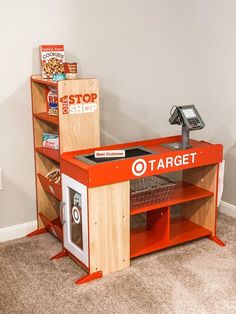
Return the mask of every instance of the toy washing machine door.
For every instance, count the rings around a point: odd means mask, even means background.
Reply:
[[[88,267],[88,226],[87,203],[87,188],[86,186],[71,178],[66,175],[62,174],[62,181],[63,205],[61,217],[63,225],[64,243],[64,247],[77,258],[86,266]]]

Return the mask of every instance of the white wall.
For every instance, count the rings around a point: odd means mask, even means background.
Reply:
[[[0,116],[0,165],[4,172],[4,191],[0,193],[0,228],[29,221],[35,219],[35,197],[32,130],[29,75],[39,72],[39,61],[38,46],[43,43],[64,43],[68,60],[79,62],[79,71],[82,76],[99,77],[101,90],[102,122],[102,143],[121,142],[170,135],[180,131],[178,127],[172,127],[168,124],[169,110],[172,104],[195,103],[205,120],[207,128],[192,135],[197,138],[224,143],[227,161],[224,200],[236,205],[236,196],[233,189],[235,182],[236,149],[235,145],[236,127],[234,122],[236,93],[235,83],[236,53],[236,2],[232,0],[225,1],[219,0],[98,0],[60,0],[23,1],[0,0],[0,57],[1,61]]]
[[[4,175],[4,191],[0,192],[0,228],[33,220],[36,218],[35,184],[34,177],[34,165],[32,129],[31,106],[30,83],[29,79],[31,74],[39,73],[40,68],[39,59],[39,45],[43,43],[64,43],[67,49],[71,55],[79,55],[78,46],[78,40],[75,39],[76,31],[72,23],[78,18],[78,11],[81,12],[80,5],[77,5],[77,1],[65,1],[47,0],[36,1],[24,0],[19,1],[15,0],[0,0],[0,58],[1,62],[0,113],[0,165],[3,169]]]

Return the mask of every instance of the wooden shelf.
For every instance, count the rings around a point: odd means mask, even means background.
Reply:
[[[32,81],[38,83],[45,85],[47,85],[57,87],[57,82],[55,82],[51,79],[44,79],[39,75],[35,75],[31,77]]]
[[[201,226],[194,223],[189,220],[182,217],[176,217],[178,218],[173,218],[171,219],[170,232],[170,242],[174,244],[173,245],[177,243],[181,243],[209,235],[213,232]]]
[[[132,258],[152,252],[172,246],[199,238],[208,236],[212,234],[211,231],[186,219],[181,217],[171,219],[170,227],[170,236],[168,240],[157,239],[157,232],[149,231],[144,228],[135,229],[131,230],[131,246],[130,244],[131,252],[131,258]]]
[[[61,200],[62,198],[61,185],[57,184],[54,183],[49,181],[46,177],[39,173],[37,175],[44,190],[46,192],[50,194],[56,198],[56,199]]]
[[[60,166],[60,157],[62,153],[90,147],[100,147],[99,103],[99,83],[97,79],[83,79],[65,80],[56,82],[51,79],[44,79],[38,74],[31,76],[31,94],[32,102],[33,124],[35,159],[36,190],[37,204],[37,213],[43,214],[38,216],[38,227],[43,228],[43,220],[53,224],[53,220],[58,212],[58,201],[62,199],[61,186],[49,182],[43,175],[55,165]],[[48,90],[52,87],[57,90],[58,101],[65,95],[85,94],[89,92],[97,95],[96,102],[97,108],[93,113],[86,115],[73,115],[63,114],[63,107],[60,101],[58,103],[58,117],[49,115],[48,113],[47,102]],[[51,148],[42,147],[42,138],[44,133],[58,134],[60,145],[59,151]]]
[[[62,242],[63,242],[63,234],[62,225],[59,217],[51,221],[43,214],[39,212],[39,215],[45,228],[52,234]]]
[[[133,215],[153,210],[160,208],[171,206],[184,203],[195,200],[213,196],[215,194],[212,192],[192,184],[182,181],[176,183],[176,185],[174,189],[173,194],[167,201],[150,205],[148,206],[137,208],[131,208],[131,210],[130,214]]]
[[[34,117],[45,122],[50,123],[54,125],[59,125],[59,118],[58,116],[54,116],[50,115],[46,112],[42,112],[40,113],[36,113],[35,112]]]
[[[37,147],[36,146],[35,151],[47,157],[48,158],[52,159],[52,160],[57,162],[60,163],[60,151],[58,150],[53,149],[44,147]]]

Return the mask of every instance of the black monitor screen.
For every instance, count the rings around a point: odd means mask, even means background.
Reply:
[[[125,157],[121,157],[107,158],[95,158],[94,154],[86,156],[84,156],[84,158],[94,162],[96,163],[100,163],[104,162],[117,160],[122,159],[123,159],[140,156],[144,155],[148,155],[152,153],[150,152],[148,152],[142,149],[138,148],[133,148],[135,149],[129,149],[125,150]],[[80,155],[74,157],[77,159],[80,159],[79,156]]]

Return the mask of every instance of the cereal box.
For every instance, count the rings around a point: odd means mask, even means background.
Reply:
[[[49,114],[50,115],[54,115],[58,116],[58,96],[57,91],[56,89],[52,87],[49,87],[45,89],[46,95],[47,110]]]
[[[75,63],[71,63],[65,62],[65,70],[66,78],[69,79],[76,79],[77,77],[77,63],[73,62]]]
[[[42,78],[52,78],[52,75],[56,73],[64,73],[64,66],[65,60],[64,45],[41,45],[40,48],[41,58]]]

